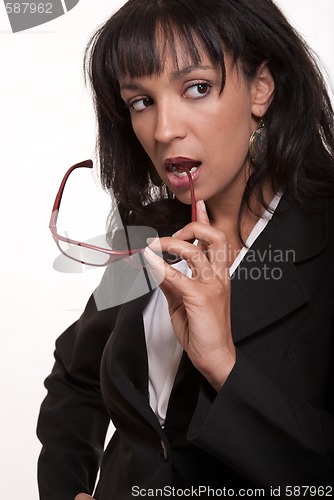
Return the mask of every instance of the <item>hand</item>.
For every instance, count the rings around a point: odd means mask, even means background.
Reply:
[[[77,495],[74,500],[93,500],[91,499],[95,500],[91,496],[85,493],[81,493]]]
[[[178,340],[196,368],[202,373],[217,391],[221,388],[232,369],[236,359],[235,350],[231,334],[230,315],[230,281],[228,269],[228,243],[225,233],[211,226],[205,208],[204,202],[197,202],[198,222],[190,223],[172,237],[156,240],[143,252],[161,289],[167,298],[173,329]],[[192,272],[192,279],[186,276],[170,266],[150,249],[170,252],[186,260]],[[188,242],[196,238],[199,242],[198,247]]]

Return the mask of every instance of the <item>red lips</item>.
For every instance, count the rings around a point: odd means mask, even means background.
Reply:
[[[165,169],[171,171],[181,171],[185,169],[186,167],[189,171],[190,170],[195,167],[198,167],[201,163],[201,162],[185,157],[176,157],[172,158],[169,158],[165,160],[164,165]]]
[[[200,175],[201,167],[201,162],[190,158],[179,156],[181,157],[173,157],[169,158],[164,161],[164,167],[166,171],[169,185],[172,189],[189,189],[189,179],[186,170],[190,172],[193,183],[196,182]]]

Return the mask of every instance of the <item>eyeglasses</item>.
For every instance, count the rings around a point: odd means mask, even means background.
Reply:
[[[82,264],[99,267],[107,266],[114,261],[124,258],[132,257],[138,255],[143,265],[141,253],[144,250],[147,237],[157,237],[157,233],[151,231],[154,229],[144,226],[124,226],[121,231],[122,237],[117,238],[117,247],[122,246],[122,249],[109,248],[93,244],[96,239],[85,241],[78,241],[70,238],[65,235],[59,235],[57,228],[57,222],[62,198],[66,184],[71,173],[77,169],[82,168],[93,169],[93,164],[92,160],[87,160],[76,164],[69,168],[62,181],[55,199],[50,220],[49,227],[53,238],[62,254],[71,259]],[[191,201],[191,218],[192,222],[197,220],[195,193],[191,175],[189,170],[185,168],[184,170],[188,176],[190,189]],[[175,263],[181,260],[174,255],[168,254],[165,260],[170,263]],[[138,245],[139,238],[138,238],[139,233],[141,237],[141,245]]]

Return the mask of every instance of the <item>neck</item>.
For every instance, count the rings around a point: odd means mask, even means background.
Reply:
[[[240,215],[241,202],[244,190],[244,186],[239,191],[227,196],[220,195],[219,198],[213,199],[207,201],[207,207],[210,218],[211,224],[225,233],[229,241],[235,247],[237,246],[242,247],[242,243],[240,240],[240,234],[243,241],[246,241],[249,235],[257,222],[264,212],[264,208],[258,199],[254,196],[251,197],[249,205],[245,204]],[[270,204],[274,194],[268,183],[264,183],[263,190],[264,200],[266,204]]]

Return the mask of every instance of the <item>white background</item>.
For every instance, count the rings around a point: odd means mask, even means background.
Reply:
[[[90,95],[83,82],[82,62],[84,47],[93,30],[124,2],[120,0],[80,0],[79,4],[67,14],[45,25],[20,33],[12,34],[3,3],[0,1],[0,59],[1,63],[0,92],[0,151],[1,165],[0,188],[0,240],[1,324],[0,387],[1,401],[0,424],[0,474],[1,498],[8,500],[37,500],[36,464],[40,446],[35,435],[36,422],[40,403],[45,395],[43,380],[52,368],[54,343],[59,334],[80,315],[87,299],[99,280],[100,271],[92,271],[82,274],[64,274],[54,271],[52,264],[58,253],[49,233],[48,226],[53,200],[62,176],[72,163],[94,157],[95,137],[95,122]],[[278,4],[320,57],[330,75],[334,75],[334,34],[332,29],[334,18],[334,0],[279,0]]]

